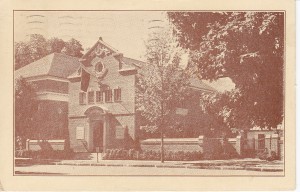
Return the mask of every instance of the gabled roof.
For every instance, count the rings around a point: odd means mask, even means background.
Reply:
[[[99,40],[91,47],[89,51],[88,51],[83,55],[81,59],[83,60],[87,58],[90,54],[90,53],[94,51],[99,44],[103,45],[105,47],[115,54],[120,54],[120,52],[116,49],[110,46],[110,45],[103,41],[102,37],[99,37]]]
[[[42,58],[23,67],[15,71],[15,76],[21,76],[25,78],[30,77],[41,76],[46,75],[58,77],[62,78],[66,78],[71,74],[73,73],[79,68],[80,64],[79,59],[75,57],[69,56],[62,53],[52,53]]]
[[[132,66],[136,68],[140,68],[147,63],[145,63],[145,62],[130,58],[126,57],[123,57],[122,59],[125,64]]]

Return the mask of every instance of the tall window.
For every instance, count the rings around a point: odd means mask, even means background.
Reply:
[[[79,95],[79,104],[86,104],[86,93],[84,92],[80,92]]]
[[[112,102],[112,91],[113,90],[109,89],[105,91],[105,102]]]
[[[88,103],[94,103],[94,91],[89,91],[88,94]]]
[[[103,91],[96,91],[96,102],[103,102]]]
[[[114,89],[114,101],[121,101],[121,88],[116,88],[118,89]]]

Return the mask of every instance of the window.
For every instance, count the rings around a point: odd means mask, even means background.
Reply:
[[[109,89],[105,91],[105,102],[112,102],[112,91],[113,90]]]
[[[86,93],[84,92],[80,92],[79,95],[79,104],[86,104]]]
[[[96,91],[96,102],[103,102],[103,91]]]
[[[94,91],[89,91],[88,94],[88,103],[94,103]]]
[[[97,72],[101,72],[103,69],[104,68],[102,63],[100,62],[96,64],[95,67],[95,71]]]
[[[116,88],[118,89],[114,89],[114,101],[121,101],[121,88]]]

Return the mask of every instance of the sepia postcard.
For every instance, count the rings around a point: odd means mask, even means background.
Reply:
[[[193,0],[113,1],[102,0],[85,2],[74,0],[67,0],[58,2],[30,0],[25,2],[17,0],[10,1],[2,0],[0,22],[4,26],[0,29],[2,74],[1,115],[0,144],[0,190],[28,190],[89,190],[102,191],[149,190],[153,191],[222,190],[290,190],[295,188],[295,67],[295,2],[291,0],[266,1],[197,1]]]

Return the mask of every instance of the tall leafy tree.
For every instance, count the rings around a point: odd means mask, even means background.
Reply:
[[[34,34],[30,36],[30,40],[28,41],[23,42],[23,41],[15,43],[15,69],[18,69],[51,53],[58,52],[56,53],[62,52],[68,55],[76,57],[80,57],[84,54],[82,54],[83,49],[81,44],[78,40],[74,39],[73,38],[66,42],[61,39],[55,37],[47,40],[42,35],[38,34]]]
[[[146,44],[147,51],[146,55],[148,64],[143,67],[138,77],[136,92],[136,101],[137,109],[141,114],[149,123],[148,130],[153,132],[158,130],[161,134],[161,161],[164,162],[164,150],[163,141],[165,130],[176,121],[172,118],[172,114],[176,108],[177,104],[184,99],[187,93],[187,86],[189,85],[188,76],[185,70],[184,70],[179,67],[180,59],[180,52],[172,40],[167,32],[158,32],[160,33],[151,34]]]
[[[283,121],[283,79],[284,57],[284,12],[232,12],[214,13],[206,12],[186,13],[170,12],[169,16],[175,27],[174,33],[177,34],[179,40],[182,46],[190,50],[190,67],[194,67],[194,71],[200,79],[214,80],[225,77],[229,77],[235,83],[235,89],[231,91],[216,95],[212,98],[207,97],[205,106],[207,110],[215,111],[224,121],[228,127],[233,127],[247,129],[254,126],[269,127],[275,127]],[[211,21],[203,23],[207,19],[207,15],[211,15]]]
[[[69,40],[70,41],[65,42],[65,48],[64,53],[68,55],[76,57],[80,57],[84,55],[82,53],[83,49],[81,43],[77,40],[73,38]]]
[[[15,135],[26,139],[33,133],[34,133],[33,122],[33,116],[37,109],[37,105],[38,105],[36,98],[36,94],[35,87],[31,83],[26,81],[25,79],[21,77],[21,78],[17,79],[15,83],[15,131]]]
[[[61,39],[55,37],[50,39],[47,42],[48,46],[47,44],[48,52],[50,53],[57,52],[55,53],[60,53],[65,46],[65,42]]]

